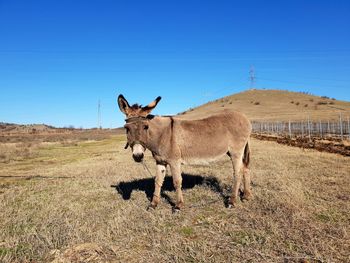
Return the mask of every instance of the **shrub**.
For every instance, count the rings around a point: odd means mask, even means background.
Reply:
[[[314,95],[312,93],[303,91],[301,91],[298,93],[309,95]]]
[[[304,107],[308,107],[308,104],[305,104]]]
[[[289,102],[292,104],[294,104],[294,101]]]
[[[254,105],[260,105],[260,102],[255,102]]]
[[[297,102],[296,101],[295,105],[299,105],[301,103]]]
[[[325,101],[321,101],[317,102],[317,105],[327,105],[327,102]]]

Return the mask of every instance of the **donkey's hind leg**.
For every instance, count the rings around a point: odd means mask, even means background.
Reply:
[[[155,188],[151,204],[150,205],[151,208],[155,208],[158,204],[160,200],[160,196],[161,188],[163,184],[166,172],[166,166],[161,164],[157,164],[157,171],[155,179]]]
[[[182,191],[182,182],[181,167],[181,163],[179,162],[174,162],[170,164],[171,173],[172,173],[173,182],[176,192],[176,203],[175,210],[180,210],[184,203],[184,201]]]
[[[234,206],[237,202],[239,194],[239,190],[241,182],[242,177],[241,174],[241,169],[243,164],[242,159],[243,153],[238,153],[240,154],[228,152],[231,159],[233,167],[233,183],[232,194],[229,201],[229,206]]]
[[[242,200],[247,200],[251,199],[252,195],[251,194],[251,182],[249,164],[250,166],[250,144],[248,139],[244,150],[243,161],[243,169],[244,187],[244,192]]]
[[[250,200],[252,198],[251,189],[251,182],[250,171],[249,167],[245,164],[243,166],[243,173],[244,187],[243,200]]]

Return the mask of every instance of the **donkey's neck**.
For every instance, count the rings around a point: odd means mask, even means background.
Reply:
[[[163,148],[167,148],[168,144],[172,143],[171,142],[172,131],[174,119],[170,116],[156,116],[150,120],[149,123],[149,128],[150,132],[149,137],[146,143],[147,148],[154,154],[158,154],[157,155],[161,154]]]

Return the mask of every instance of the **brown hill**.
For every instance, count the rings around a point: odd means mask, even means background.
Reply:
[[[56,128],[48,125],[42,124],[33,124],[23,125],[10,123],[6,123],[0,122],[0,133],[5,133],[9,134],[18,133],[40,133],[49,132],[53,132],[58,129]]]
[[[350,115],[350,102],[336,100],[325,96],[321,97],[299,92],[294,92],[279,90],[261,90],[253,89],[221,98],[179,114],[182,117],[187,119],[200,118],[211,113],[227,109],[237,110],[246,114],[251,121],[286,121],[290,120],[294,121],[310,119],[315,121],[322,120],[338,120],[340,112],[347,119]]]

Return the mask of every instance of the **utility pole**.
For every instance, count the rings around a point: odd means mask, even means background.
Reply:
[[[255,69],[253,65],[250,68],[249,75],[250,85],[250,89],[251,89],[255,88],[256,78],[255,73]]]
[[[98,101],[98,119],[97,128],[101,129],[102,128],[101,121],[101,104],[99,99]]]

